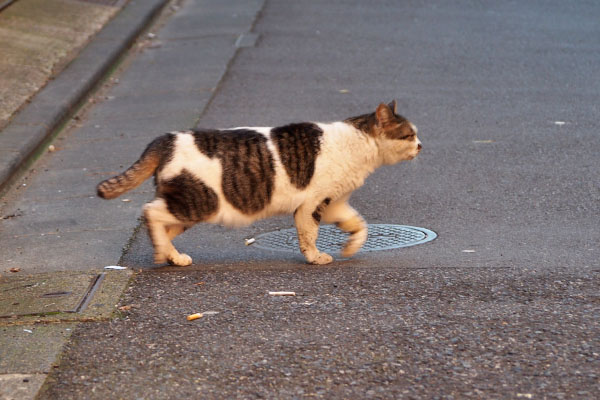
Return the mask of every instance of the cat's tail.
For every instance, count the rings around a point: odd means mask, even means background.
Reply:
[[[132,166],[122,173],[113,177],[103,181],[97,185],[97,195],[102,198],[107,199],[113,199],[134,188],[140,185],[147,179],[153,175],[161,162],[170,156],[171,151],[172,153],[174,134],[166,134],[156,139],[150,143],[141,156]]]

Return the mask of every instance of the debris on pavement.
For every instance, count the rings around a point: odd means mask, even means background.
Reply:
[[[12,269],[11,267],[9,271],[13,273],[19,272],[20,270],[20,268],[13,267]]]
[[[127,267],[119,266],[105,266],[104,269],[113,270],[123,270],[127,269]]]
[[[48,147],[48,151],[50,152],[54,152],[56,149],[57,148],[53,145],[49,145]]]
[[[121,311],[127,311],[131,309],[133,307],[130,305],[125,305],[118,308]]]
[[[255,238],[248,238],[250,239],[245,239],[245,245],[248,246],[254,243],[255,242]]]
[[[23,331],[29,333],[33,333],[33,331],[28,329],[23,329]]]
[[[475,253],[476,251],[472,249],[466,249],[461,251],[464,253]]]
[[[18,217],[23,216],[23,213],[19,208],[15,213],[7,215],[1,216],[0,214],[0,220],[7,220],[9,219]]]
[[[296,296],[296,293],[292,291],[269,291],[269,293],[268,294],[272,296]]]
[[[201,313],[196,313],[187,316],[187,320],[190,321],[198,319],[203,317],[203,314]]]

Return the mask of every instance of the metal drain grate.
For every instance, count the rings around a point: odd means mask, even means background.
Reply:
[[[360,252],[377,251],[386,250],[417,245],[430,241],[436,238],[437,234],[430,230],[424,228],[401,225],[383,224],[372,224],[368,226],[368,239],[361,249]],[[294,252],[300,252],[298,244],[297,233],[295,228],[291,228],[272,232],[265,233],[257,236],[254,246],[264,249],[271,250]],[[332,252],[339,252],[343,247],[349,235],[333,225],[324,225],[319,227],[319,236],[317,240],[317,246],[321,251]]]

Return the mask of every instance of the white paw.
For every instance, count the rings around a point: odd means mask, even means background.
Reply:
[[[351,257],[361,248],[361,244],[357,245],[353,243],[348,243],[343,249],[341,252],[342,257],[347,258]]]
[[[367,238],[366,230],[353,235],[351,235],[345,246],[341,252],[342,257],[347,258],[351,257],[362,247],[365,242]]]
[[[187,266],[191,264],[192,263],[192,259],[189,255],[185,254],[182,253],[172,257],[169,259],[169,263],[173,265],[182,266]]]
[[[326,253],[319,253],[315,259],[309,262],[312,264],[321,265],[330,264],[333,260],[332,256]]]

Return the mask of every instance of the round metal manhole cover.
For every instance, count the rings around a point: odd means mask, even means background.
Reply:
[[[362,252],[387,250],[418,245],[432,240],[436,238],[437,234],[430,230],[423,228],[403,225],[381,224],[370,224],[368,227],[368,237],[366,242],[360,250]],[[265,233],[257,236],[254,245],[262,249],[293,252],[300,252],[298,242],[296,228],[291,228]],[[317,248],[322,251],[329,252],[340,252],[348,238],[349,234],[342,231],[333,225],[324,225],[319,227],[319,235],[317,241]]]

